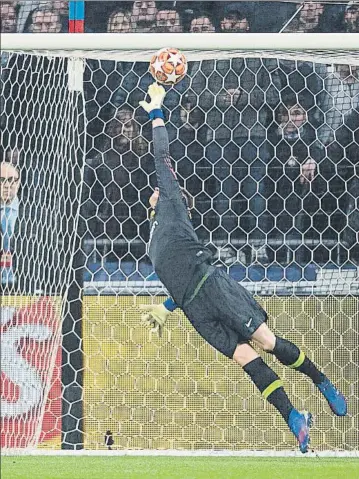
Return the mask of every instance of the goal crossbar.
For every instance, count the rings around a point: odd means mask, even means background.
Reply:
[[[328,64],[337,63],[359,65],[359,34],[320,33],[322,34],[300,33],[181,33],[176,34],[134,33],[123,34],[103,33],[69,34],[23,34],[2,34],[2,51],[21,51],[33,54],[78,58],[109,59],[119,61],[148,61],[150,54],[167,45],[176,47],[184,51],[189,61],[241,57],[274,57],[284,59],[294,59]]]
[[[338,33],[305,34],[299,33],[209,33],[178,33],[173,34],[141,33],[116,34],[108,33],[64,34],[6,34],[2,35],[2,50],[63,50],[67,51],[72,50],[137,50],[142,51],[150,47],[155,50],[161,48],[165,45],[173,46],[191,52],[198,50],[272,50],[336,50],[359,51],[359,34],[355,33],[342,34]]]

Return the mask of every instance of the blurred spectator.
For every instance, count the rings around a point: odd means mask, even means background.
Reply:
[[[324,27],[322,17],[324,10],[324,4],[317,2],[311,2],[307,2],[301,3],[297,5],[297,14],[286,27],[283,32],[291,32],[304,33],[308,32],[312,33],[316,33],[324,31]]]
[[[275,186],[275,194],[270,197],[268,201],[270,210],[276,219],[275,229],[271,231],[275,238],[281,240],[283,246],[278,249],[276,258],[278,262],[286,261],[290,250],[293,257],[295,250],[297,262],[303,261],[302,249],[298,249],[302,241],[304,232],[308,231],[314,223],[318,230],[324,226],[316,224],[314,219],[309,218],[320,210],[319,199],[321,193],[320,188],[323,184],[319,174],[317,178],[318,165],[324,157],[324,150],[316,139],[316,130],[312,123],[308,121],[309,114],[305,105],[310,105],[310,100],[306,104],[307,98],[311,96],[309,91],[303,91],[300,96],[291,95],[283,99],[284,103],[277,111],[279,125],[271,142],[274,146],[274,156],[269,166],[269,175]]]
[[[114,118],[109,123],[107,127],[107,134],[110,140],[111,146],[118,154],[123,154],[131,150],[131,152],[138,156],[144,154],[142,139],[139,134],[140,132],[139,125],[134,118],[132,109],[129,107],[122,107],[117,110]]]
[[[179,139],[186,145],[190,145],[194,140],[198,139],[203,146],[206,142],[207,130],[205,123],[205,114],[197,104],[197,97],[193,91],[184,94],[181,101],[179,130]],[[200,149],[202,154],[195,154],[193,160],[196,161],[203,156],[203,149]]]
[[[108,21],[107,28],[107,33],[127,33],[133,31],[131,27],[131,13],[118,8],[117,10],[113,11],[110,16]]]
[[[211,205],[208,197],[204,192],[204,182],[212,172],[212,166],[205,157],[204,151],[207,140],[208,127],[205,121],[205,114],[198,104],[198,98],[194,92],[189,89],[182,95],[180,106],[174,110],[171,116],[171,123],[177,126],[173,133],[174,139],[171,145],[171,154],[175,162],[176,172],[189,192],[196,195],[196,211],[201,213],[210,209]],[[202,229],[196,231],[200,238],[208,240],[208,231],[203,231],[203,225],[208,225],[210,222],[209,214],[198,223],[198,216],[194,214],[193,219],[195,227],[200,226]]]
[[[10,3],[0,3],[0,11],[1,29],[1,33],[12,33],[16,32],[16,24],[17,20],[16,16],[16,12],[14,4]]]
[[[345,126],[347,133],[347,140],[342,141],[346,146],[346,155],[343,155],[345,160],[348,164],[348,168],[346,169],[347,187],[348,194],[346,203],[345,216],[347,220],[348,230],[343,232],[343,240],[346,240],[349,247],[349,258],[359,267],[359,146],[359,109],[358,107],[347,116]]]
[[[215,96],[215,104],[217,108],[213,108],[207,115],[207,124],[211,128],[213,140],[206,149],[206,156],[211,162],[216,163],[217,173],[223,181],[223,196],[217,200],[223,204],[214,206],[223,209],[231,203],[232,207],[226,219],[227,225],[225,229],[232,232],[239,224],[241,230],[232,235],[232,238],[242,240],[247,239],[249,243],[264,242],[269,227],[268,214],[266,210],[266,199],[269,195],[267,173],[267,166],[270,160],[270,146],[267,140],[267,130],[273,122],[273,112],[279,103],[280,80],[275,72],[278,68],[278,61],[268,59],[233,59],[230,64],[226,61],[218,61],[208,82],[208,88]],[[261,260],[265,262],[265,251],[261,250],[256,256],[261,255]],[[220,159],[222,153],[227,165]],[[226,261],[231,261],[229,256]],[[255,251],[249,251],[253,255]]]
[[[157,13],[156,2],[152,0],[147,1],[137,0],[133,3],[131,18],[131,22],[136,32],[146,33],[155,31],[156,27],[156,15]]]
[[[17,25],[17,32],[21,33],[25,31],[29,32],[29,26],[32,12],[41,6],[42,4],[41,0],[35,0],[30,2],[26,0],[20,0],[19,5]]]
[[[64,17],[68,17],[69,11],[68,1],[66,0],[50,0],[45,3],[45,6],[58,12],[60,16]]]
[[[299,13],[299,32],[315,32],[320,31],[320,20],[322,15],[324,11],[324,4],[317,2],[313,2],[305,2],[302,7]]]
[[[319,132],[320,139],[325,144],[329,144],[335,137],[338,129],[345,124],[345,118],[352,113],[353,109],[359,109],[359,67],[347,65],[320,65],[317,69],[321,74],[324,79],[324,90],[319,97],[319,104],[321,109],[325,115],[325,121]]]
[[[33,33],[60,33],[63,29],[61,17],[58,11],[51,9],[46,6],[44,6],[33,11],[31,15],[31,23],[29,26],[29,30]]]
[[[44,9],[56,12],[60,17],[60,21],[62,26],[60,31],[66,32],[68,29],[68,1],[60,0],[30,0],[32,1],[24,0],[19,0],[19,8],[17,26],[17,32],[31,32],[31,18],[34,11],[40,9],[40,10]]]
[[[247,2],[234,2],[224,6],[223,12],[220,23],[220,31],[226,33],[244,33],[250,31],[251,17],[252,14],[250,6]]]
[[[354,33],[359,32],[359,3],[357,2],[351,1],[346,5],[344,15],[344,22],[345,30],[343,31],[350,33]]]
[[[190,32],[195,33],[211,33],[215,32],[215,28],[209,15],[205,14],[198,13],[191,21],[190,26]]]
[[[11,240],[14,234],[15,226],[17,221],[19,208],[19,201],[17,196],[20,183],[20,175],[18,169],[10,163],[6,162],[2,162],[0,165],[0,201],[1,223],[1,245],[0,249],[1,253],[0,261],[1,279],[1,284],[4,286],[13,284],[14,278],[12,266],[12,255]]]
[[[344,123],[337,131],[334,139],[327,147],[327,156],[318,167],[323,178],[323,194],[321,198],[321,208],[327,216],[329,225],[337,236],[336,240],[339,244],[343,243],[344,261],[351,260],[359,264],[359,157],[358,153],[359,137],[359,108],[355,108],[344,117]]]
[[[85,171],[85,195],[87,199],[84,206],[84,215],[88,218],[90,231],[96,237],[106,234],[106,238],[114,238],[123,235],[127,239],[134,238],[137,230],[134,224],[142,221],[141,215],[146,215],[141,205],[139,192],[148,185],[148,179],[145,173],[140,167],[140,158],[148,152],[148,144],[140,134],[139,124],[135,121],[133,110],[129,107],[125,106],[118,109],[113,117],[108,123],[105,130],[106,136],[95,157],[88,159]],[[138,208],[142,213],[137,213]]]
[[[182,33],[183,29],[180,16],[178,12],[175,8],[169,9],[171,8],[161,8],[157,11],[156,18],[156,27],[155,31],[158,33]]]
[[[313,146],[316,137],[316,133],[313,125],[308,122],[308,114],[304,107],[293,99],[292,101],[287,101],[286,105],[282,110],[279,117],[280,121],[278,129],[278,135],[283,139],[277,146],[277,156],[281,154],[281,150],[286,151],[292,154],[283,156],[291,156],[295,158],[298,154],[301,158],[308,157],[301,165],[300,182],[303,183],[313,180],[315,175],[316,165],[315,159],[320,160],[319,156],[314,153],[315,160],[309,153],[309,148]]]

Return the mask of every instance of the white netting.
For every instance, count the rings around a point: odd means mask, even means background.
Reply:
[[[53,447],[63,442],[64,447],[104,448],[104,433],[111,430],[116,448],[253,449],[286,449],[295,445],[281,418],[262,399],[241,371],[207,346],[178,313],[173,316],[161,341],[140,327],[138,305],[164,293],[146,256],[148,198],[155,184],[153,159],[150,151],[151,125],[137,106],[151,81],[148,63],[87,59],[83,79],[84,108],[81,93],[67,90],[66,61],[14,53],[8,58],[3,79],[4,105],[2,109],[5,152],[18,150],[22,182],[18,228],[13,237],[15,262],[14,281],[8,283],[4,306],[23,308],[3,324],[10,330],[26,319],[29,301],[41,306],[51,296],[62,297],[71,284],[62,334],[62,394],[52,373],[46,375],[46,385],[57,384],[42,395],[42,415],[35,415],[37,436],[32,436],[26,427],[17,434],[8,432],[16,429],[21,417],[15,413],[2,428],[2,441],[9,446],[29,445],[26,439]],[[165,104],[172,156],[180,181],[195,198],[194,222],[199,237],[213,248],[217,264],[258,294],[270,317],[270,324],[278,334],[293,339],[339,385],[349,399],[350,416],[335,419],[306,378],[275,365],[297,407],[311,409],[316,416],[312,442],[319,449],[356,450],[358,411],[358,273],[358,121],[359,85],[357,67],[268,58],[254,58],[191,61],[188,78],[167,93]],[[16,401],[20,384],[7,384],[5,401]],[[18,354],[25,354],[30,341],[16,342]],[[71,89],[79,86],[79,69],[70,83]],[[48,358],[51,345],[45,341],[42,353]],[[74,257],[76,231],[81,243]],[[40,289],[40,298],[31,296]]]
[[[72,260],[76,246],[84,160],[85,120],[84,99],[81,93],[68,89],[67,59],[38,57],[13,53],[2,53],[1,96],[2,160],[1,167],[1,348],[2,392],[1,401],[2,421],[1,438],[3,447],[34,446],[50,433],[41,423],[61,416],[61,345],[62,315],[65,309],[67,291],[73,275]]]

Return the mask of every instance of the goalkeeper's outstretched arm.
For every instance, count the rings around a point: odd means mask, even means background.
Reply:
[[[150,103],[141,100],[140,105],[147,111],[152,122],[153,130],[153,135],[154,153],[157,181],[160,192],[160,200],[172,200],[182,202],[182,193],[175,173],[171,164],[168,135],[164,122],[164,115],[162,109],[162,103],[166,93],[163,87],[153,82],[148,88],[148,92],[151,99]]]

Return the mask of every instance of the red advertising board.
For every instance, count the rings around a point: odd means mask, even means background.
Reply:
[[[61,436],[61,324],[56,299],[47,297],[35,298],[28,298],[2,297],[1,303],[1,447],[20,448],[35,446],[45,446],[50,443],[52,448],[60,445]]]

